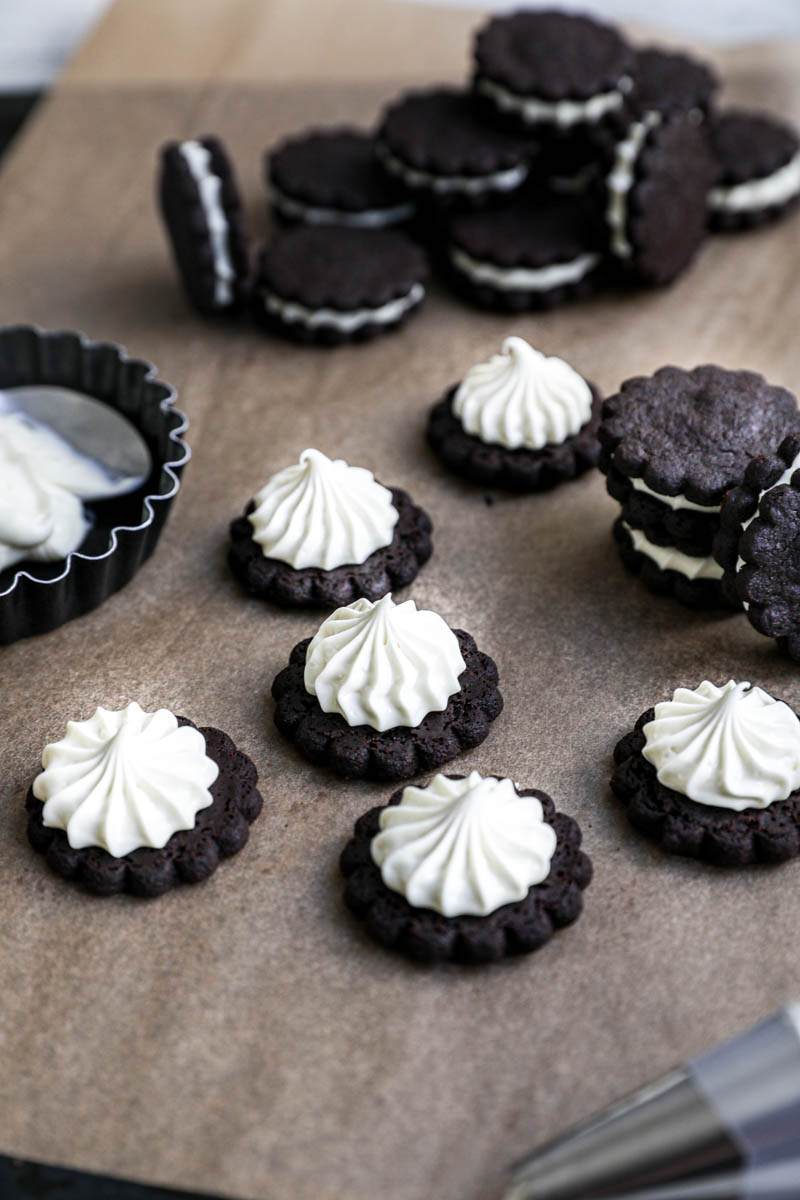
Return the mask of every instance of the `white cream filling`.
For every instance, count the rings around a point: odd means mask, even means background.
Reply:
[[[307,205],[289,196],[273,185],[271,189],[272,200],[276,208],[289,219],[297,220],[310,225],[328,225],[332,224],[355,228],[381,228],[398,224],[411,219],[415,210],[413,204],[406,202],[384,208],[363,210],[359,212],[353,212],[320,206]]]
[[[232,285],[235,278],[235,273],[229,250],[229,224],[221,201],[222,181],[210,168],[211,155],[209,150],[198,141],[191,140],[181,143],[180,150],[197,185],[200,199],[209,233],[215,274],[215,303],[221,306],[230,304],[233,299]]]
[[[656,492],[645,484],[643,480],[639,477],[630,479],[634,489],[640,491],[653,497],[674,510],[686,510],[709,514],[720,513],[720,505],[701,505],[689,500],[682,494],[671,496]]]
[[[697,557],[687,555],[673,547],[662,547],[651,542],[640,530],[632,528],[623,519],[622,526],[631,538],[635,550],[646,555],[663,570],[673,570],[691,580],[700,579],[722,579],[723,570],[712,557]]]
[[[345,332],[351,332],[368,324],[391,324],[420,303],[424,297],[426,291],[421,283],[415,283],[406,295],[390,301],[380,307],[358,309],[346,312],[329,308],[311,309],[296,302],[286,300],[264,288],[261,293],[266,310],[289,324],[299,323],[308,328],[329,327]]]
[[[606,220],[611,233],[611,249],[614,254],[622,258],[630,258],[633,251],[627,235],[628,198],[635,179],[635,166],[649,131],[660,123],[661,117],[658,112],[647,112],[641,121],[632,123],[625,138],[616,145],[614,165],[606,180],[607,196]]]
[[[548,122],[562,128],[569,128],[580,123],[595,123],[608,113],[619,108],[623,101],[623,92],[630,88],[630,79],[624,75],[620,80],[616,89],[603,93],[598,93],[584,101],[572,100],[548,101],[532,96],[522,96],[489,79],[479,77],[476,89],[488,96],[501,111],[516,113],[527,123]]]
[[[729,212],[742,212],[784,203],[800,193],[800,151],[786,165],[770,175],[730,187],[717,187],[710,190],[708,200],[709,206],[715,210]]]
[[[512,191],[521,185],[528,175],[528,164],[521,163],[511,168],[481,176],[456,175],[442,176],[411,167],[399,159],[382,143],[377,144],[377,154],[386,169],[392,174],[400,178],[407,187],[414,189],[427,189],[439,194],[459,193],[469,195],[480,195],[491,191],[504,192]]]
[[[789,483],[796,470],[800,469],[800,455],[798,455],[775,483],[768,488],[760,492],[758,498],[755,510],[751,516],[743,523],[741,533],[743,534],[755,519],[759,512],[761,501],[767,493],[778,487]],[[740,555],[737,559],[735,570],[736,574],[746,565],[744,560]],[[748,601],[741,601],[746,612],[750,606]]]
[[[601,255],[597,253],[587,253],[567,262],[556,263],[540,268],[503,268],[489,262],[474,259],[459,248],[451,246],[449,252],[451,260],[456,268],[473,281],[488,284],[499,289],[510,290],[517,289],[546,290],[581,280],[599,263]]]

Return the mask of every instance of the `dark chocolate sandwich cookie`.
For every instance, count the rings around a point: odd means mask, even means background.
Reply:
[[[525,493],[547,489],[574,477],[596,465],[599,453],[597,434],[603,400],[596,388],[560,358],[544,356],[519,337],[508,337],[501,350],[487,362],[476,365],[431,409],[426,436],[433,450],[451,470],[477,483]]]
[[[68,723],[64,738],[44,748],[41,773],[36,777],[26,799],[29,841],[59,876],[82,883],[88,890],[105,896],[125,891],[146,897],[158,896],[180,882],[195,883],[213,874],[221,858],[236,854],[248,841],[249,827],[262,810],[255,765],[222,731],[209,727],[200,729],[165,709],[149,714],[133,703],[118,712],[98,708],[90,720]]]
[[[594,290],[603,258],[603,231],[590,206],[581,196],[561,195],[526,187],[501,207],[452,216],[445,230],[447,268],[452,282],[467,299],[480,307],[511,311],[550,307],[565,300],[589,295]]]
[[[159,188],[160,205],[174,255],[185,289],[195,307],[206,316],[238,310],[244,301],[249,267],[242,203],[231,162],[220,140],[214,136],[201,139],[167,143],[162,149]]]
[[[397,327],[421,304],[425,294],[426,264],[423,252],[408,238],[395,230],[364,230],[339,227],[312,227],[301,226],[277,234],[261,254],[252,295],[253,314],[259,324],[297,340],[327,344],[364,340]]]
[[[623,565],[655,594],[670,596],[688,608],[738,610],[741,606],[722,588],[722,572],[711,554],[688,554],[669,544],[659,544],[647,537],[642,530],[631,525],[623,515],[614,522],[612,531]]]
[[[573,819],[557,811],[551,798],[541,790],[520,788],[507,778],[483,777],[476,770],[467,777],[438,774],[426,786],[408,786],[393,793],[387,805],[371,809],[360,818],[339,862],[346,880],[345,901],[377,942],[424,962],[486,963],[540,949],[558,929],[576,922],[583,909],[582,893],[592,880],[592,863],[581,849],[581,829]]]
[[[306,759],[347,778],[403,779],[437,767],[486,738],[490,725],[503,709],[496,666],[465,631],[450,629],[438,614],[420,609],[410,600],[396,606],[388,594],[374,603],[365,598],[337,610],[323,622],[315,636],[294,646],[288,666],[274,679],[271,692],[276,702],[275,724]]]
[[[411,582],[432,553],[431,520],[401,488],[385,488],[365,468],[349,466],[344,460],[331,460],[316,449],[303,450],[298,463],[274,474],[248,505],[244,515],[231,524],[230,568],[252,595],[286,606],[334,608],[364,597],[372,601]]]
[[[706,133],[689,114],[662,115],[652,110],[631,122],[606,151],[606,216],[610,250],[628,274],[641,283],[658,287],[674,280],[690,263],[706,236],[708,193],[714,170]]]
[[[279,215],[289,221],[313,225],[341,225],[359,228],[383,228],[408,222],[414,215],[414,205],[385,174],[376,159],[374,138],[367,132],[349,128],[336,127],[325,129],[315,129],[284,141],[267,153],[265,160],[265,171],[273,204]]]
[[[720,527],[714,545],[715,556],[724,570],[723,585],[731,598],[740,602],[754,628],[777,643],[793,660],[800,660],[800,484],[800,432],[786,437],[774,455],[766,454],[755,458],[747,468],[742,485],[729,491],[721,504]]]
[[[526,127],[534,126],[555,131],[594,126],[623,105],[623,98],[629,88],[634,53],[615,28],[589,18],[555,11],[519,12],[494,18],[478,32],[475,45],[474,90],[491,104],[495,111]]]
[[[719,688],[706,680],[695,690],[679,687],[670,699],[647,710],[615,748],[612,790],[626,808],[630,821],[665,851],[725,866],[783,862],[800,854],[800,720],[788,705],[749,683],[730,680]]]
[[[714,94],[719,86],[718,76],[707,64],[684,53],[671,51],[655,46],[637,49],[632,72],[633,85],[626,98],[626,108],[634,115],[640,117],[649,112],[691,114],[695,120],[702,120],[708,115]]]
[[[526,179],[534,147],[530,139],[506,132],[489,123],[472,94],[448,87],[406,94],[387,109],[377,136],[377,155],[388,175],[396,180],[411,194],[439,202],[460,202],[476,207],[494,197],[507,195],[519,188]]]
[[[709,129],[715,172],[708,198],[711,228],[730,231],[758,226],[778,217],[793,206],[800,196],[800,140],[794,128],[772,115],[740,110],[729,110],[718,115],[712,122]]]

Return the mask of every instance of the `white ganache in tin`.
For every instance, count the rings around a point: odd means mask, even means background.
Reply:
[[[460,691],[459,677],[466,667],[456,636],[437,613],[417,609],[412,599],[395,605],[389,593],[376,602],[363,598],[336,610],[323,622],[308,647],[304,675],[305,690],[316,697],[323,712],[340,714],[350,726],[367,725],[380,732],[397,727],[416,727],[429,713],[445,711],[451,697]]]
[[[555,829],[544,820],[541,802],[534,796],[520,796],[510,778],[481,777],[475,770],[467,778],[453,779],[438,773],[426,787],[404,787],[400,804],[387,806],[380,816],[380,830],[371,841],[370,852],[388,889],[402,894],[411,905],[436,911],[446,917],[466,915],[485,916],[505,905],[523,899],[531,887],[546,880],[557,843]]]
[[[710,208],[715,211],[728,212],[747,212],[787,203],[800,193],[800,151],[789,162],[770,175],[752,179],[736,185],[715,187],[710,190],[708,200]]]
[[[739,812],[749,809],[764,809],[774,802],[784,800],[800,786],[800,721],[788,705],[749,683],[730,680],[720,688],[706,680],[695,690],[677,688],[671,700],[655,705],[654,719],[644,726],[645,745],[641,753],[655,768],[660,783],[698,803]]]
[[[472,367],[459,385],[452,402],[452,408],[466,432],[489,444],[500,444],[511,450],[522,448],[536,450],[550,444],[559,444],[577,433],[591,418],[592,394],[590,386],[570,365],[560,358],[545,356],[520,337],[507,337],[503,343],[502,350],[488,361]]]
[[[221,307],[232,303],[235,272],[230,253],[230,228],[222,200],[222,179],[212,171],[211,152],[199,141],[189,140],[180,143],[180,152],[186,163],[196,184],[209,235],[215,276],[215,303]]]
[[[255,508],[249,515],[253,540],[260,545],[265,556],[282,561],[299,570],[309,567],[330,570],[345,565],[360,565],[377,550],[391,544],[399,515],[393,503],[391,492],[376,481],[370,470],[350,465],[342,459],[331,460],[317,449],[306,449],[300,454],[299,462],[275,473],[254,497]]]
[[[214,801],[209,789],[220,773],[216,763],[207,754],[204,736],[192,726],[180,726],[174,714],[164,708],[148,714],[135,701],[117,712],[98,707],[92,718],[81,722],[69,721],[64,738],[45,747],[42,758],[42,770],[33,783],[33,795],[43,803],[43,823],[47,827],[65,831],[71,848],[99,847],[119,858],[142,847],[161,849],[175,832],[194,828],[197,813]]]

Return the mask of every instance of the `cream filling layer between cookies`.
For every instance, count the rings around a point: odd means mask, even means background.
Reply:
[[[711,210],[727,212],[745,212],[785,203],[800,193],[800,151],[786,165],[770,175],[755,179],[730,187],[717,187],[710,190],[708,200]]]
[[[308,205],[289,196],[272,184],[271,189],[272,203],[287,218],[311,225],[339,225],[355,228],[382,228],[395,225],[411,219],[416,211],[413,204],[405,202],[389,207],[352,212],[328,207]]]
[[[789,483],[793,475],[800,467],[800,453],[774,484],[760,492],[754,513],[743,523],[741,531],[742,535],[752,523],[758,515],[761,502],[765,496],[775,488]],[[745,561],[740,555],[737,559],[735,570],[736,575],[746,565]],[[747,612],[750,606],[750,602],[742,600],[743,607]]]
[[[489,97],[500,111],[514,113],[527,123],[544,122],[553,124],[560,128],[568,128],[581,123],[596,123],[604,116],[622,106],[624,92],[630,89],[630,77],[622,76],[616,89],[593,95],[586,101],[571,100],[547,101],[534,96],[522,96],[489,79],[479,78],[476,85],[478,91]]]
[[[479,195],[491,192],[507,192],[518,188],[528,176],[528,164],[521,163],[511,168],[481,176],[457,175],[438,175],[411,167],[398,158],[384,144],[379,143],[376,149],[378,157],[389,172],[402,180],[407,187],[414,189],[428,189],[440,195],[452,194]]]
[[[691,580],[702,579],[721,579],[724,571],[712,557],[690,556],[673,547],[665,547],[654,544],[639,530],[631,527],[623,519],[622,526],[630,536],[635,550],[647,556],[662,570],[673,570]]]
[[[527,289],[537,291],[545,291],[560,286],[581,281],[600,261],[601,255],[592,251],[567,262],[556,263],[540,268],[504,268],[487,261],[475,259],[457,247],[451,246],[449,250],[450,259],[455,267],[474,282],[487,284],[502,290]]]
[[[691,501],[681,493],[671,496],[657,492],[647,486],[641,478],[631,478],[631,482],[634,489],[653,497],[674,510],[683,510],[694,511],[711,515],[720,512],[720,505],[701,505]]]
[[[266,311],[289,324],[300,324],[307,328],[329,327],[348,333],[370,324],[384,325],[393,323],[419,304],[425,296],[423,284],[415,283],[409,293],[378,307],[358,309],[347,312],[330,308],[312,309],[293,301],[287,301],[267,289],[260,289]]]
[[[229,251],[229,225],[221,200],[222,181],[211,169],[211,152],[198,141],[191,140],[181,143],[180,151],[195,181],[208,228],[212,253],[215,277],[215,303],[221,306],[231,303],[233,299],[232,285],[235,278],[235,272]]]
[[[660,123],[661,117],[658,112],[647,112],[641,121],[632,123],[625,138],[616,145],[614,165],[606,180],[608,198],[606,210],[606,219],[611,235],[611,251],[620,258],[630,258],[633,250],[627,235],[628,207],[629,194],[634,183],[636,163],[650,130]]]

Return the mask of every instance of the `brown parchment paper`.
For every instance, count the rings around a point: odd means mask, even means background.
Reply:
[[[265,88],[64,91],[42,114],[0,175],[0,319],[83,329],[155,361],[190,417],[193,460],[158,552],[129,587],[96,612],[47,636],[0,650],[0,1148],[8,1152],[245,1198],[479,1200],[496,1195],[508,1159],[799,993],[800,867],[726,873],[663,856],[629,828],[608,793],[609,751],[642,710],[677,685],[745,677],[800,705],[800,676],[743,619],[698,616],[651,595],[624,573],[609,535],[615,507],[597,474],[539,497],[497,497],[494,505],[441,470],[422,439],[426,409],[463,371],[514,332],[567,359],[606,390],[669,361],[689,365],[708,360],[763,370],[775,383],[800,386],[798,257],[800,218],[751,236],[712,239],[694,269],[667,292],[603,299],[539,316],[503,317],[469,311],[434,286],[423,312],[395,337],[329,352],[284,345],[242,325],[203,324],[179,296],[152,202],[153,151],[163,138],[214,130],[230,142],[259,237],[266,228],[259,153],[277,135],[315,121],[371,118],[385,90]],[[471,632],[499,663],[506,708],[485,743],[454,769],[468,765],[542,787],[581,822],[597,870],[582,920],[533,957],[484,970],[420,969],[373,946],[343,907],[336,859],[356,817],[392,789],[339,780],[304,763],[274,732],[268,686],[295,642],[315,629],[316,616],[281,612],[244,597],[225,569],[226,527],[256,488],[308,444],[343,456],[410,490],[435,519],[435,555],[408,594]],[[50,874],[26,843],[23,798],[45,742],[61,736],[66,720],[135,699],[224,727],[257,761],[266,803],[246,849],[203,886],[179,888],[154,903],[90,898]],[[770,55],[742,56],[730,93],[800,114],[799,57],[783,49],[784,73],[771,74]]]

